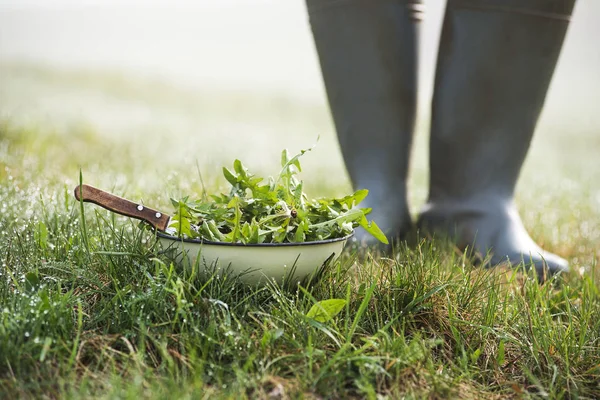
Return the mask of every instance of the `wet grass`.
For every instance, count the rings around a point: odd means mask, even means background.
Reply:
[[[306,292],[270,286],[260,288],[246,287],[233,277],[206,279],[181,268],[158,250],[151,232],[139,229],[138,224],[87,204],[82,209],[71,195],[81,167],[86,182],[169,211],[168,197],[201,191],[194,160],[167,159],[157,166],[154,154],[143,157],[137,140],[110,139],[80,125],[55,131],[43,126],[3,121],[0,130],[0,398],[415,398],[600,398],[600,268],[597,263],[600,239],[599,171],[595,148],[585,145],[587,138],[572,138],[569,148],[553,148],[550,140],[531,154],[520,188],[519,203],[525,223],[537,241],[571,260],[572,272],[539,286],[534,277],[510,270],[479,270],[444,241],[422,239],[411,245],[401,244],[390,258],[373,252],[359,257],[351,249]],[[346,307],[331,321],[322,324],[305,317],[313,302],[333,298],[347,299]],[[339,194],[349,189],[346,180],[333,185],[322,170],[305,167],[304,180],[311,180],[314,195]],[[217,190],[223,182],[205,176],[209,190]],[[171,142],[168,152],[186,145]],[[559,160],[578,159],[565,167]]]

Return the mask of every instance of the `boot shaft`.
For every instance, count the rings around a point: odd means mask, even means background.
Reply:
[[[310,21],[328,99],[340,146],[351,178],[355,186],[369,187],[369,181],[381,185],[397,186],[404,188],[415,121],[417,97],[418,37],[419,25],[417,16],[421,2],[412,0],[308,0],[307,5],[310,15]]]
[[[347,170],[355,189],[368,189],[370,193],[363,205],[374,208],[372,216],[389,238],[402,235],[409,225],[410,218],[406,197],[406,185],[415,120],[417,95],[418,34],[421,2],[416,1],[394,0],[307,0],[307,7],[310,14],[310,21],[327,95],[341,150]]]
[[[430,201],[452,201],[490,194],[512,199],[515,186],[532,138],[562,46],[575,0],[534,1],[449,0],[444,20],[437,67],[434,98],[432,106],[432,125],[430,155]]]

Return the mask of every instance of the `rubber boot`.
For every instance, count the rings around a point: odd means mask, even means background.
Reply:
[[[369,218],[374,220],[391,240],[400,236],[410,228],[411,224],[407,201],[407,174],[415,120],[417,76],[417,40],[421,6],[420,1],[393,0],[307,0],[308,12],[328,99],[346,168],[354,188],[369,190],[368,198],[359,206],[374,208]],[[373,239],[362,232],[357,232],[357,239],[364,243],[374,243]]]
[[[568,270],[568,263],[558,256],[545,252],[534,243],[524,228],[513,201],[515,186],[530,144],[562,46],[575,0],[448,0],[439,51],[433,103],[430,145],[430,194],[417,225],[424,229],[444,232],[455,238],[461,247],[469,246],[482,256],[490,255],[489,266],[505,263],[535,267],[541,280],[550,274]]]

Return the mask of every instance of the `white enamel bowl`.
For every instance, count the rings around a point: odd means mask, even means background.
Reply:
[[[176,260],[187,266],[198,266],[202,273],[222,273],[226,271],[239,276],[241,281],[252,284],[263,283],[273,279],[282,284],[301,281],[315,275],[340,255],[346,242],[352,235],[336,239],[301,243],[253,244],[248,245],[185,239],[181,239],[166,233],[171,217],[163,213],[88,185],[83,184],[76,187],[74,191],[75,198],[79,201],[94,203],[110,211],[144,221],[156,229],[159,240],[165,252],[172,253]]]
[[[243,244],[182,239],[160,232],[156,232],[163,250],[172,252],[177,261],[187,266],[197,266],[201,273],[211,274],[215,272],[221,274],[226,271],[231,274],[238,275],[241,281],[250,284],[264,284],[269,280],[274,280],[280,284],[287,282],[300,282],[311,277],[311,274],[316,274],[322,267],[338,258],[351,235],[341,238],[320,241],[299,243],[289,243]]]

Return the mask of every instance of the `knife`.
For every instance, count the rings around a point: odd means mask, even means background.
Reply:
[[[168,228],[171,220],[169,215],[123,198],[86,184],[82,184],[77,186],[74,191],[75,198],[80,201],[93,203],[118,214],[141,220],[149,224],[155,229],[172,235],[177,232],[172,228]]]

